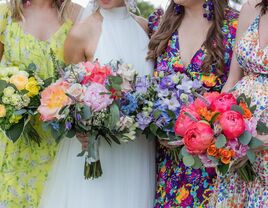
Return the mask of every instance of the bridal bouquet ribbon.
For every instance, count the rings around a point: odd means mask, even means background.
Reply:
[[[40,97],[40,91],[48,84],[50,79],[46,80],[42,80],[37,74],[36,66],[34,64],[30,64],[26,69],[22,70],[17,67],[1,67],[0,70],[0,126],[3,131],[8,138],[14,142],[15,142],[23,135],[28,142],[32,140],[38,143],[40,142],[40,137],[34,127],[33,120],[34,119],[30,119],[37,114],[37,109],[40,103],[39,101]]]
[[[88,150],[81,152],[78,156],[86,155],[84,174],[86,179],[92,179],[100,177],[102,173],[101,163],[99,153],[99,149],[100,139],[104,139],[110,146],[113,142],[120,144],[123,142],[131,141],[135,139],[136,124],[133,118],[122,113],[119,108],[119,100],[126,91],[131,90],[132,83],[135,81],[136,74],[135,70],[129,65],[115,61],[107,65],[102,66],[97,62],[86,62],[69,66],[61,72],[61,78],[44,90],[41,95],[41,104],[38,109],[44,123],[44,128],[49,128],[57,141],[65,137],[73,138],[78,133],[84,133],[88,138]]]
[[[246,157],[250,162],[246,163],[237,171],[244,181],[252,181],[254,178],[254,173],[250,165],[255,162],[255,149],[261,147],[262,142],[256,138],[257,133],[267,132],[266,124],[256,120],[253,116],[256,106],[251,106],[251,99],[242,94],[237,99],[230,93],[224,93],[220,94],[216,92],[211,92],[198,97],[192,104],[183,107],[177,119],[174,130],[176,134],[182,138],[183,147],[181,148],[180,155],[182,158],[185,165],[191,167],[198,168],[202,166],[209,167],[216,167],[219,173],[223,175],[236,163]]]

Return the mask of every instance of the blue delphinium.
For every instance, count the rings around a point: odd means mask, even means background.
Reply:
[[[126,93],[123,99],[122,98],[120,102],[121,104],[121,108],[122,112],[126,114],[126,115],[130,115],[136,111],[138,107],[138,103],[136,97],[135,98],[134,94],[128,93]]]

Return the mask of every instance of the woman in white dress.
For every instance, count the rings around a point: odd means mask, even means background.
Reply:
[[[52,172],[51,172],[43,194],[40,206],[42,208],[152,208],[153,204],[155,181],[155,161],[154,142],[146,140],[146,138],[139,136],[135,141],[120,145],[113,144],[111,148],[105,141],[101,141],[100,148],[100,158],[102,163],[103,173],[102,177],[94,180],[85,180],[83,174],[84,163],[85,159],[76,156],[81,150],[81,144],[76,138],[70,139],[65,139],[61,142]],[[86,12],[91,15],[75,26],[69,35],[66,42],[65,53],[66,61],[70,63],[76,63],[87,60],[90,61],[97,59],[104,64],[116,59],[121,59],[125,62],[133,65],[140,75],[151,74],[153,68],[152,64],[146,61],[147,46],[149,41],[147,33],[147,21],[130,13],[128,9],[135,7],[135,0],[98,0],[93,2],[92,6]],[[93,13],[89,11],[93,9]]]

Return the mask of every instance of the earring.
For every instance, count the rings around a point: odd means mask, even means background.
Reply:
[[[207,18],[208,21],[211,21],[214,17],[214,4],[212,0],[205,0],[205,4],[204,2],[203,7],[205,9],[205,13],[203,15],[204,18]]]
[[[178,15],[182,13],[183,9],[184,8],[180,5],[176,4],[174,8],[175,14]]]

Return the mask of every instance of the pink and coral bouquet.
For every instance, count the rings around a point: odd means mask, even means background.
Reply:
[[[134,118],[121,112],[119,106],[119,100],[124,92],[130,89],[135,81],[136,73],[134,69],[129,65],[118,62],[111,64],[102,66],[97,62],[86,62],[75,65],[71,65],[61,71],[61,78],[46,88],[41,94],[41,104],[38,109],[42,119],[45,123],[44,127],[48,127],[57,141],[65,137],[73,138],[78,133],[82,133],[88,136],[88,150],[78,154],[83,157],[86,152],[85,172],[85,179],[93,179],[102,176],[102,171],[99,153],[99,143],[100,139],[105,139],[111,145],[113,141],[118,144],[129,141],[134,140],[135,136],[136,124]]]
[[[198,97],[192,104],[183,107],[179,115],[174,128],[176,135],[182,138],[183,146],[180,153],[185,165],[188,166],[197,168],[201,166],[210,167],[216,167],[220,174],[224,174],[230,169],[233,164],[237,163],[244,158],[248,158],[249,162],[242,167],[238,171],[243,180],[252,181],[254,178],[254,173],[252,170],[250,163],[253,163],[255,159],[255,154],[254,149],[261,147],[262,142],[256,138],[258,132],[266,132],[267,128],[265,124],[256,120],[253,116],[256,106],[251,106],[251,99],[242,94],[237,99],[230,93],[223,93],[211,92]]]

